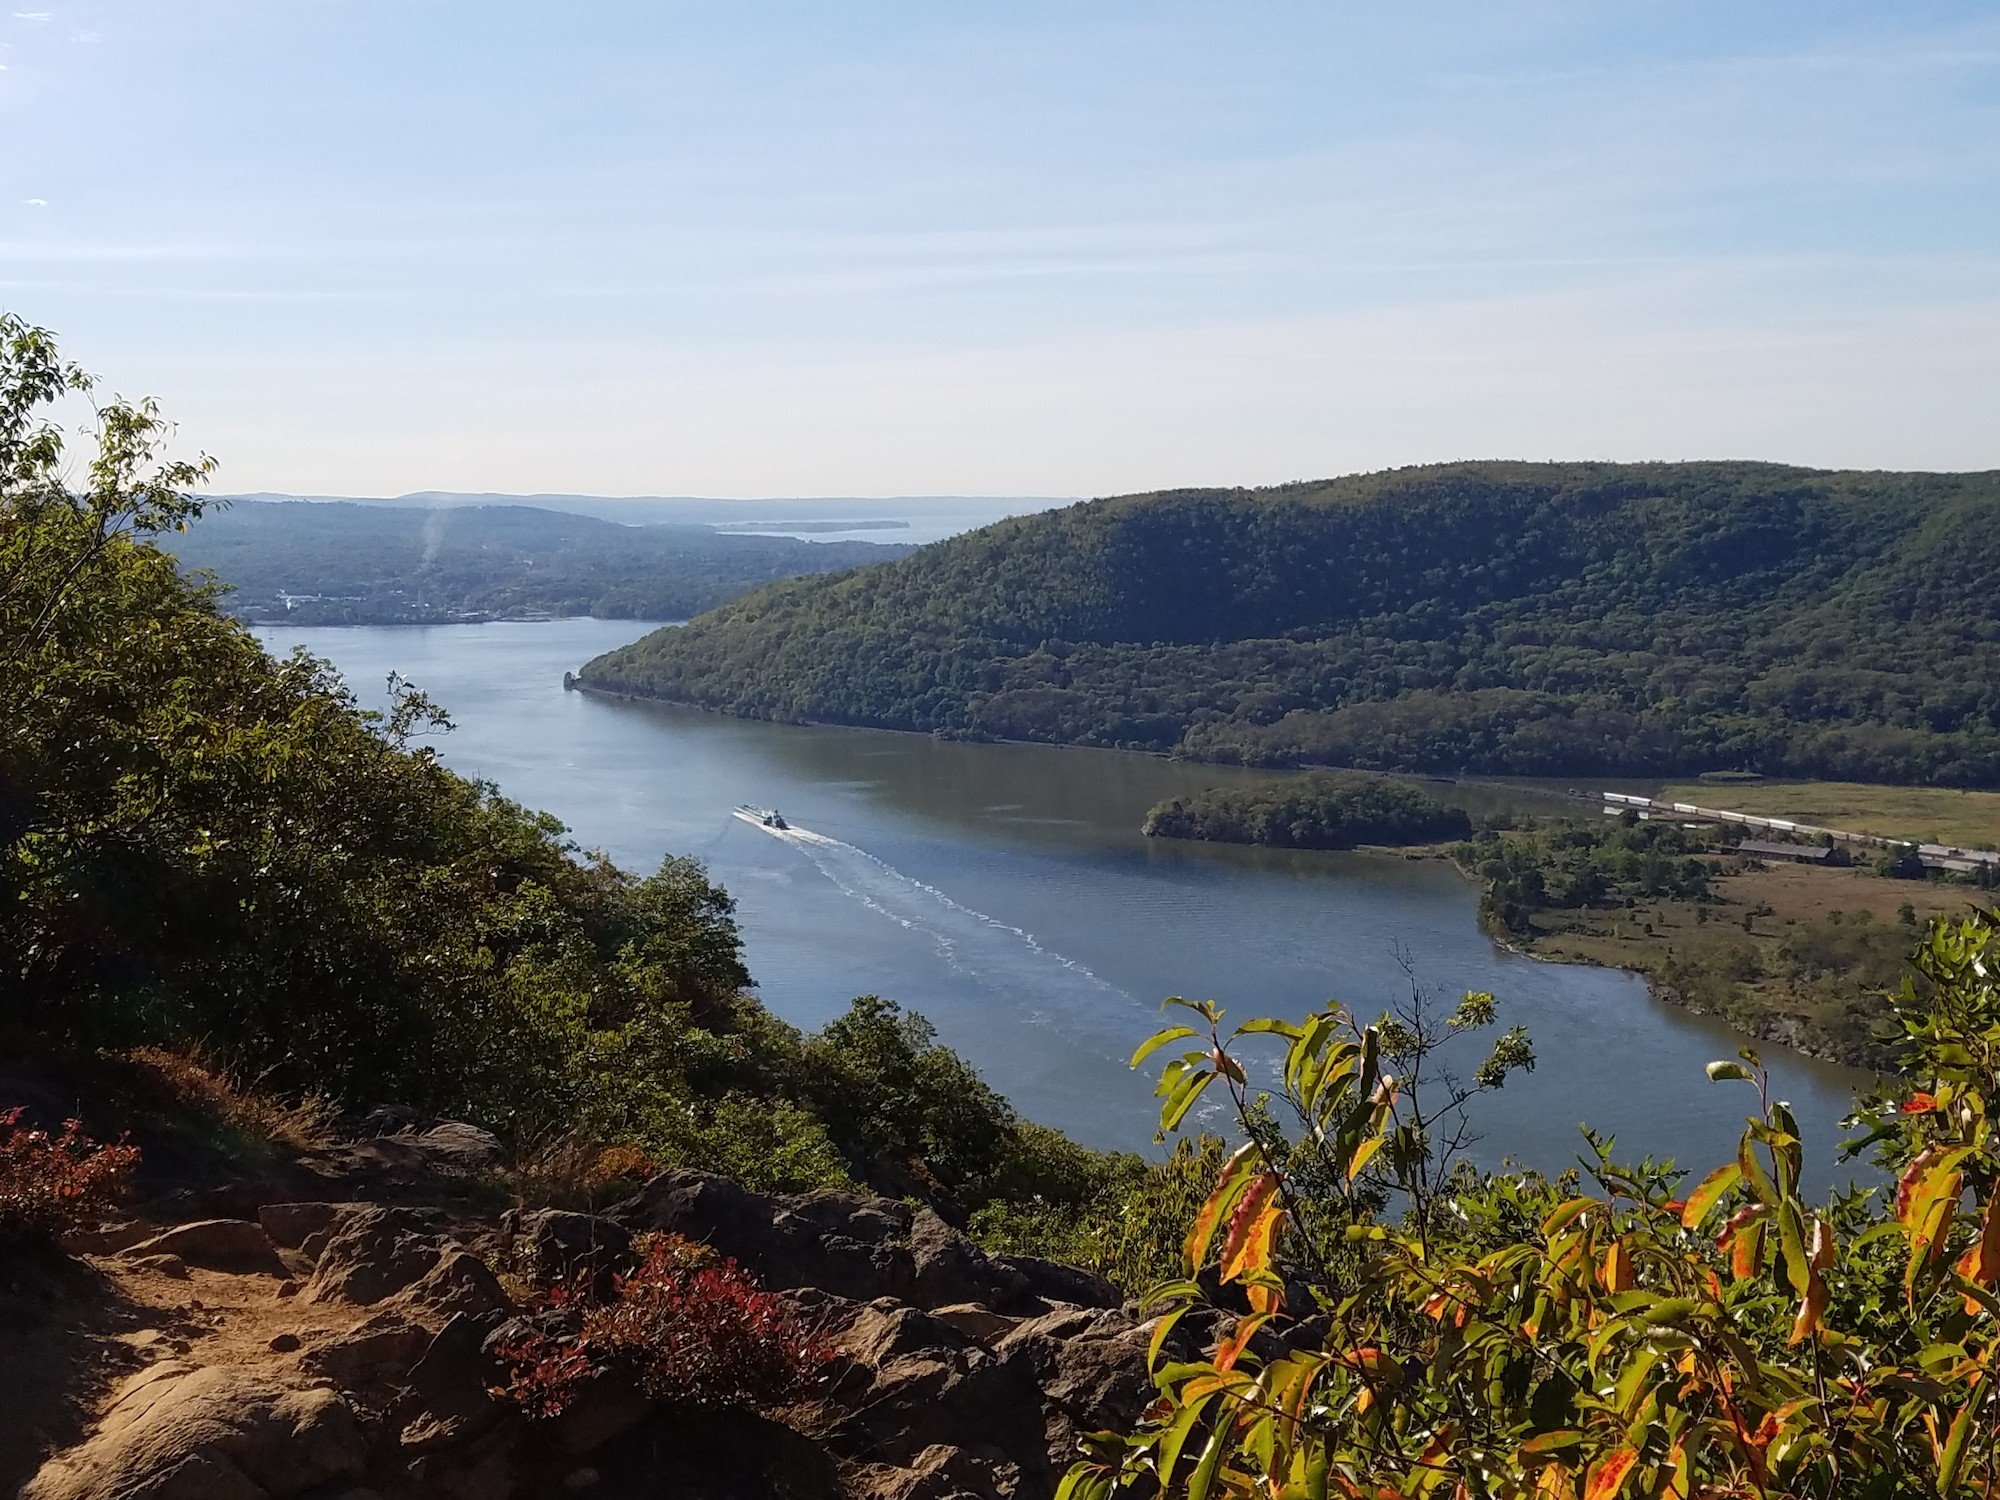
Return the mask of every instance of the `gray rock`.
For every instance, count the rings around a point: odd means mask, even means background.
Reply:
[[[102,1225],[92,1229],[72,1231],[61,1236],[59,1242],[60,1248],[73,1255],[115,1255],[127,1250],[156,1234],[158,1227],[135,1219]]]
[[[546,1286],[586,1274],[605,1292],[608,1273],[630,1261],[632,1233],[613,1220],[599,1216],[553,1209],[511,1213],[504,1218],[502,1234],[512,1268],[532,1282]]]
[[[1004,1255],[994,1257],[995,1261],[1023,1278],[1031,1295],[1050,1303],[1061,1303],[1094,1307],[1113,1307],[1120,1301],[1117,1291],[1109,1281],[1090,1272],[1049,1261],[1035,1256]]]
[[[701,1171],[677,1170],[662,1174],[608,1216],[627,1229],[674,1232],[713,1247],[772,1289],[816,1288],[848,1300],[868,1301],[888,1295],[924,1308],[976,1302],[1007,1303],[1027,1295],[1027,1279],[986,1255],[930,1211],[894,1201],[826,1190],[795,1197],[766,1197]]]
[[[177,1256],[169,1254],[151,1254],[128,1257],[131,1265],[176,1279],[188,1280],[189,1274],[186,1264]]]
[[[400,1132],[391,1138],[414,1148],[433,1165],[468,1173],[491,1171],[500,1166],[505,1155],[500,1140],[490,1132],[464,1122],[448,1121],[433,1126],[426,1130]]]

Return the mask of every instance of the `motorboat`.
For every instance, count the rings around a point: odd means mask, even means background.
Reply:
[[[733,809],[733,816],[763,828],[775,831],[785,831],[789,829],[788,822],[774,809],[763,808],[750,804],[742,804]]]

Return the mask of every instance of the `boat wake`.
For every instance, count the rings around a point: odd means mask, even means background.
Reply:
[[[1126,991],[1095,974],[1085,965],[1047,947],[1030,932],[958,902],[940,889],[907,875],[861,848],[794,825],[779,827],[753,822],[759,831],[797,848],[844,894],[915,935],[928,939],[954,973],[988,984],[1002,986],[1016,1003],[1030,995],[1060,1002],[1063,988],[1081,987],[1098,1006],[1107,995],[1138,1004]],[[1055,993],[1051,993],[1051,979],[1060,980]]]

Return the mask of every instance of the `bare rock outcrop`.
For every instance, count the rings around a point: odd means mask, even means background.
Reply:
[[[849,1193],[764,1196],[700,1171],[669,1171],[604,1217],[553,1210],[511,1212],[491,1220],[393,1203],[314,1201],[262,1204],[256,1221],[196,1221],[137,1240],[121,1232],[108,1266],[136,1267],[172,1254],[196,1269],[193,1293],[265,1306],[269,1321],[218,1345],[201,1342],[220,1315],[189,1300],[189,1341],[115,1391],[87,1439],[48,1461],[27,1492],[29,1500],[256,1500],[369,1492],[413,1500],[521,1500],[551,1494],[669,1494],[725,1500],[1048,1500],[1081,1432],[1130,1422],[1151,1397],[1145,1349],[1153,1327],[1094,1276],[1028,1257],[992,1257],[928,1209]],[[609,1294],[643,1230],[683,1235],[727,1256],[820,1328],[838,1353],[813,1391],[790,1407],[764,1414],[699,1408],[605,1370],[556,1418],[536,1418],[497,1394],[526,1335],[572,1334],[581,1323],[575,1297]],[[517,1307],[500,1275],[570,1289],[571,1302]],[[1172,1346],[1190,1352],[1214,1330],[1187,1317]],[[305,1280],[273,1284],[271,1267]]]
[[[333,1480],[360,1476],[368,1449],[349,1404],[333,1390],[276,1382],[227,1367],[197,1368],[178,1362],[155,1366],[128,1380],[115,1396],[93,1434],[85,1442],[50,1461],[23,1491],[23,1500],[270,1500],[302,1494]]]

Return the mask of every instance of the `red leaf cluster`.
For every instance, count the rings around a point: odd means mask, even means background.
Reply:
[[[25,1111],[18,1107],[0,1113],[0,1240],[30,1235],[55,1235],[96,1224],[127,1186],[141,1154],[135,1146],[99,1143],[82,1134],[79,1121],[68,1120],[59,1134],[22,1124]]]
[[[640,1266],[616,1280],[611,1297],[591,1301],[575,1287],[561,1289],[553,1301],[582,1309],[580,1326],[574,1334],[537,1334],[512,1342],[499,1351],[512,1369],[503,1394],[534,1415],[559,1416],[588,1383],[606,1376],[629,1378],[650,1397],[688,1407],[771,1409],[803,1395],[834,1352],[829,1343],[782,1298],[759,1289],[732,1261],[712,1261],[684,1240],[664,1235],[646,1246]]]

